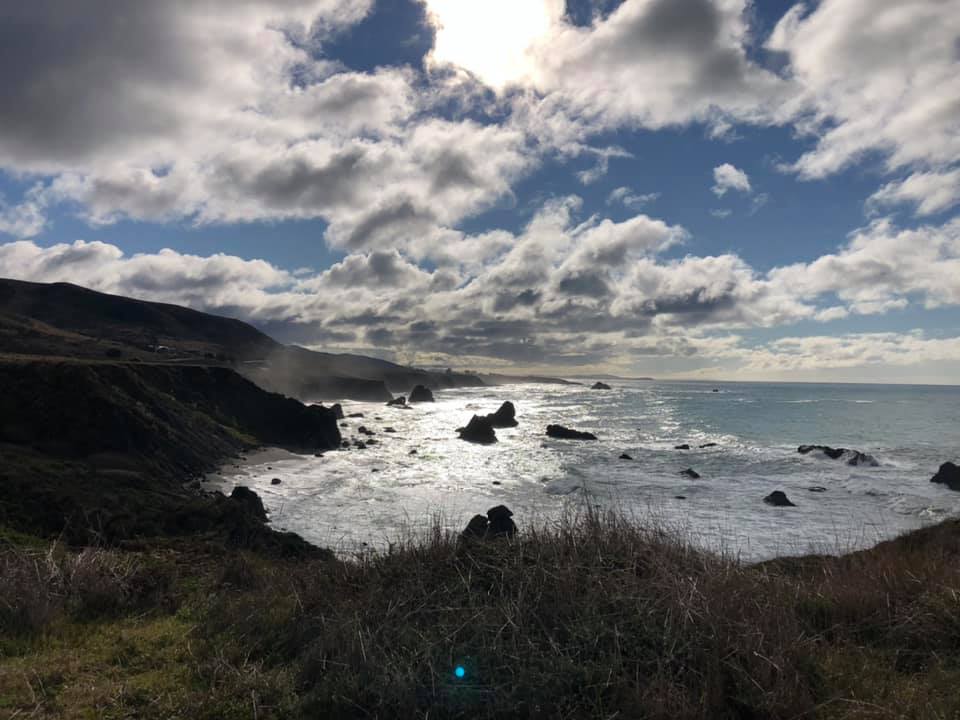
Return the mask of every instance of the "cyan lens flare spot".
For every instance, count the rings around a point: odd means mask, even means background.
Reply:
[[[457,679],[463,679],[466,675],[466,669],[461,665],[457,665],[454,670],[454,674]]]

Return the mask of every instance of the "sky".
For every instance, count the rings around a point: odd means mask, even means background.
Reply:
[[[282,341],[333,352],[357,352],[424,366],[746,380],[960,383],[960,0],[483,0],[169,0],[165,2],[34,0],[0,7],[0,276],[44,282],[67,281],[111,293],[180,304],[248,321]]]

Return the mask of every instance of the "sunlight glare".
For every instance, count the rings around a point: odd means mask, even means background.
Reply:
[[[436,31],[435,45],[429,60],[434,64],[450,63],[471,72],[488,85],[498,90],[529,75],[532,70],[532,59],[529,50],[539,40],[545,37],[553,24],[561,20],[564,8],[563,0],[468,0],[426,0],[427,8]]]

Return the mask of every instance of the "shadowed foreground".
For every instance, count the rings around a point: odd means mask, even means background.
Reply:
[[[781,718],[956,718],[960,712],[960,523],[954,520],[848,556],[780,560],[749,567],[695,550],[668,535],[638,528],[614,516],[587,516],[546,531],[528,531],[511,540],[465,543],[443,533],[354,561],[269,559],[253,553],[176,539],[146,551],[67,550],[9,536],[0,563],[0,715],[17,717],[268,718],[518,717]]]

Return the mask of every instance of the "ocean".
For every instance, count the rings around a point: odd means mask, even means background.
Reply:
[[[274,527],[294,531],[310,541],[346,553],[384,547],[412,533],[426,532],[435,522],[459,531],[472,516],[500,503],[509,506],[519,527],[547,524],[568,513],[582,512],[587,504],[617,510],[641,522],[676,531],[697,545],[752,561],[776,556],[853,550],[960,513],[960,493],[929,481],[942,462],[960,460],[960,387],[846,384],[724,383],[607,380],[612,390],[591,390],[589,385],[518,385],[434,391],[436,400],[405,411],[377,403],[344,402],[345,414],[362,413],[364,418],[345,418],[344,438],[368,439],[357,432],[361,425],[374,432],[376,444],[364,450],[330,451],[319,457],[272,450],[256,453],[206,479],[226,491],[235,483],[249,486],[262,496]],[[507,399],[515,403],[519,427],[497,430],[498,443],[485,447],[460,440],[454,431],[476,414],[492,413]],[[800,444],[822,444],[859,450],[877,458],[878,466],[851,466],[818,453],[798,454]],[[546,425],[554,423],[597,434],[598,441],[555,440],[545,436]],[[762,499],[774,490],[783,490],[797,507],[771,507]],[[700,474],[699,480],[680,475],[688,467]],[[674,450],[678,444],[690,444],[691,450]]]

